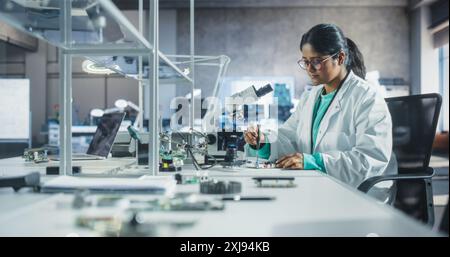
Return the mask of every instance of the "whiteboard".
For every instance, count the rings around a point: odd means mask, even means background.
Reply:
[[[29,139],[30,135],[30,84],[29,79],[0,79],[0,140],[7,139]]]

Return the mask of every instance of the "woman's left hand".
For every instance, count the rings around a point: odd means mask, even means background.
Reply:
[[[284,156],[281,158],[277,160],[276,165],[277,168],[296,169],[302,169],[304,168],[303,161],[303,154],[301,153],[295,153],[293,154]]]

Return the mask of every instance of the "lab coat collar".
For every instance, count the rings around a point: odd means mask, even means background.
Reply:
[[[355,84],[350,82],[357,80],[355,79],[357,79],[355,74],[350,70],[345,80],[341,86],[341,88],[336,96],[337,99],[340,104],[343,99],[344,95],[346,95],[347,91],[348,93],[354,85]]]
[[[337,102],[339,107],[340,107],[342,101],[347,92],[353,87],[353,83],[349,83],[352,81],[355,81],[356,77],[356,75],[350,70],[348,75],[346,77],[344,82],[342,83],[341,88],[337,93],[335,101],[334,100],[333,103],[334,105],[334,102]],[[323,83],[322,85],[318,86],[316,91],[314,93],[313,105],[314,104],[316,99],[318,98],[322,91],[324,87]]]

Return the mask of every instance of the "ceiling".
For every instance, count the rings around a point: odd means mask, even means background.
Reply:
[[[409,0],[275,0],[277,1],[271,0],[195,0],[195,8],[238,8],[242,7],[255,8],[286,7],[336,7],[359,6],[372,6],[377,7],[381,6],[404,7],[409,5]],[[189,7],[190,0],[160,0],[159,4],[161,8],[185,8]],[[138,0],[112,0],[121,10],[130,10],[138,8]],[[149,0],[144,0],[144,8],[148,9],[148,4]]]

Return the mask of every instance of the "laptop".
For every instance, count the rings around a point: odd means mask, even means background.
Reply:
[[[100,120],[95,133],[90,144],[88,149],[86,153],[76,153],[72,154],[72,160],[99,160],[107,158],[111,150],[121,124],[126,114],[121,112],[119,113],[115,113],[107,113],[102,116]],[[48,157],[52,160],[59,160],[59,156]]]

